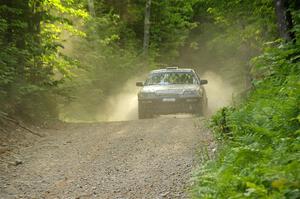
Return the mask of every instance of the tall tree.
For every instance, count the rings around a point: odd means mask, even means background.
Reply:
[[[150,20],[151,4],[151,0],[147,0],[146,5],[145,12],[144,29],[144,38],[143,47],[144,55],[147,55],[148,53],[150,38]]]
[[[287,41],[290,41],[296,38],[293,32],[291,31],[293,27],[292,17],[290,9],[289,0],[274,0],[275,6],[275,10],[277,19],[277,23],[280,36]]]
[[[95,11],[94,4],[94,0],[88,0],[88,2],[89,12],[91,16],[95,17]]]

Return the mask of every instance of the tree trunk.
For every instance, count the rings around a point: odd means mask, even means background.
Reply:
[[[4,34],[4,40],[3,38],[4,45],[8,45],[15,41],[13,39],[14,33],[12,25],[12,22],[14,18],[14,16],[10,16],[12,15],[8,12],[2,12],[0,18],[2,18],[6,21],[7,25],[7,28]],[[4,2],[1,2],[1,6],[4,5],[8,7],[13,7],[11,6],[15,3],[11,0],[4,0]]]
[[[296,1],[298,2],[295,2],[295,10],[298,10],[296,11],[300,10],[300,1]]]
[[[144,55],[148,55],[149,44],[150,38],[150,18],[151,4],[151,0],[147,0],[146,5],[145,12],[144,29],[144,36],[143,49]]]
[[[275,6],[275,10],[277,19],[277,23],[280,36],[285,40],[288,41],[295,39],[295,36],[293,32],[291,32],[292,27],[293,29],[292,17],[291,13],[289,9],[289,0],[274,0]]]
[[[93,17],[95,17],[96,13],[95,15],[94,2],[94,0],[88,0],[88,4],[90,15]]]

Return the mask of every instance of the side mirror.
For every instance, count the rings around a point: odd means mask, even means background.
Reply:
[[[142,82],[136,82],[136,86],[139,87],[143,87],[144,85],[144,83]]]
[[[208,82],[207,80],[200,80],[200,85],[204,85],[209,83]]]

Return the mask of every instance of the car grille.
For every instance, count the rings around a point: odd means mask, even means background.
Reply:
[[[156,95],[160,97],[172,98],[172,97],[176,98],[180,96],[179,94],[173,93],[157,93]]]
[[[199,100],[191,102],[188,102],[187,99],[183,99],[177,98],[175,102],[164,102],[160,99],[161,100],[152,100],[151,103],[147,103],[143,102],[143,105],[145,109],[149,112],[160,114],[164,114],[181,113],[194,113],[198,111],[199,111]],[[168,94],[168,98],[170,97]]]
[[[172,97],[177,97],[182,96],[183,92],[182,90],[166,90],[162,91],[157,91],[156,94],[157,96],[162,97],[169,97],[167,98]]]

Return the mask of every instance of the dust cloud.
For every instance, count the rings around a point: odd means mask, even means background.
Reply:
[[[205,71],[201,77],[202,79],[206,79],[208,80],[208,84],[203,87],[205,87],[208,99],[208,102],[209,114],[212,114],[222,107],[230,105],[232,103],[233,95],[235,91],[234,87],[228,82],[220,75],[214,72],[210,71]]]
[[[134,120],[138,119],[138,107],[137,109],[138,101],[137,94],[139,89],[135,86],[136,81],[140,80],[144,80],[141,78],[132,78],[126,82],[121,90],[118,94],[108,97],[108,98],[104,104],[105,110],[105,120],[108,121],[121,121]],[[98,120],[103,120],[103,113],[99,113],[98,118]]]
[[[99,111],[97,118],[98,121],[121,121],[134,120],[138,119],[138,112],[137,108],[138,102],[137,95],[139,88],[135,87],[135,82],[138,81],[144,80],[145,77],[136,77],[127,81],[119,93],[115,95],[109,97],[104,104],[105,111]],[[202,79],[207,79],[208,83],[205,87],[208,99],[209,115],[213,114],[220,108],[231,104],[234,91],[233,85],[232,87],[229,82],[226,82],[222,76],[216,73],[211,71],[207,71],[201,75]]]

